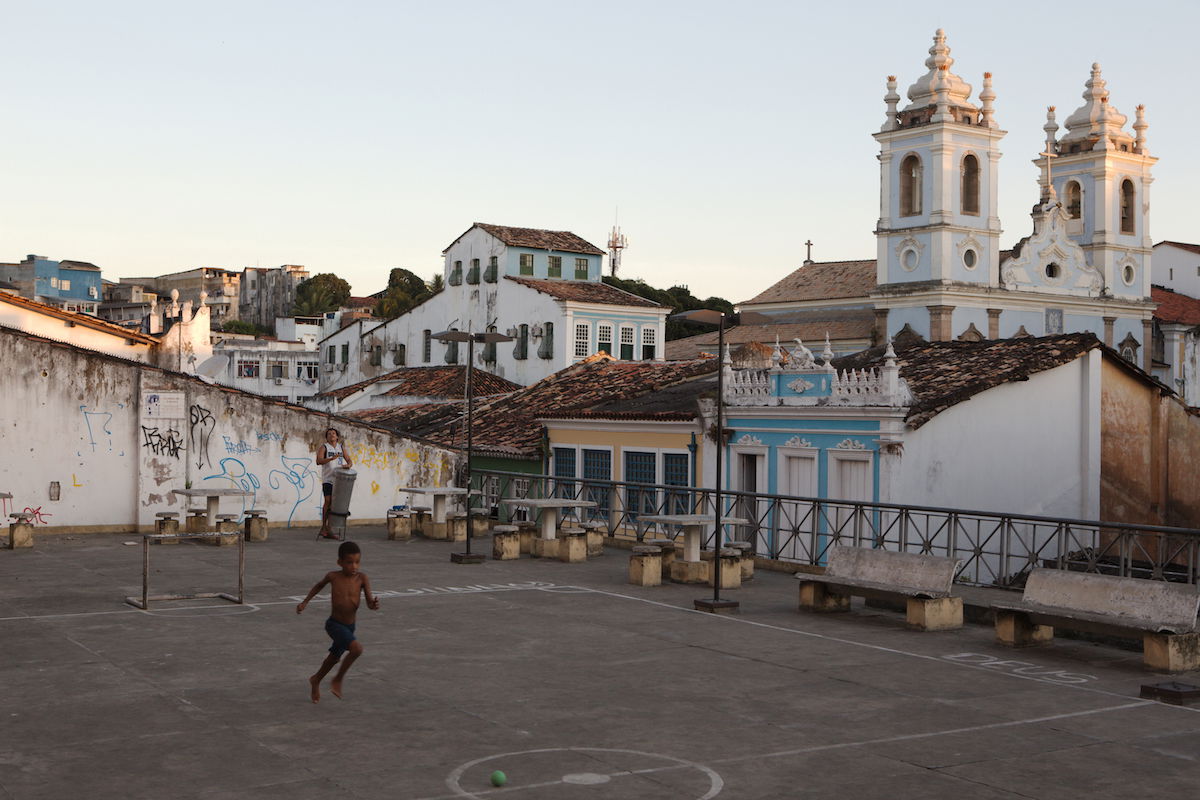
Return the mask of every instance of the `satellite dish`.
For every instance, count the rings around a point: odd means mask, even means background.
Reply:
[[[202,377],[216,378],[227,373],[231,359],[226,355],[215,355],[202,362],[196,369],[196,375]]]

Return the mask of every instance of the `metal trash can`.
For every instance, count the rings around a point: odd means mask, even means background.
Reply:
[[[330,515],[344,518],[350,516],[349,507],[357,474],[354,469],[339,468],[334,471],[333,480],[333,488],[330,509]]]

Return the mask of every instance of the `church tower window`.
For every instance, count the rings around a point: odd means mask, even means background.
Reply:
[[[1080,184],[1076,181],[1069,181],[1066,187],[1066,209],[1070,219],[1080,219],[1082,202],[1081,197],[1082,193]]]
[[[900,216],[914,216],[922,213],[922,167],[920,159],[915,155],[910,155],[902,160],[900,171]]]
[[[980,171],[978,159],[973,154],[969,154],[964,157],[962,164],[961,206],[962,214],[978,215],[980,211]]]
[[[1120,213],[1120,225],[1121,233],[1132,234],[1136,233],[1134,218],[1135,192],[1132,180],[1125,179],[1121,184]]]

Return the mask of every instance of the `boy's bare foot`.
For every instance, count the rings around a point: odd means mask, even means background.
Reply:
[[[314,675],[309,678],[311,690],[311,699],[313,703],[318,703],[320,699],[319,679]]]
[[[342,699],[342,683],[340,679],[336,679],[331,682],[331,691],[338,699]]]

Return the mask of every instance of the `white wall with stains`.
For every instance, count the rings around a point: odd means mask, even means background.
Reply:
[[[172,494],[174,488],[236,488],[251,492],[250,497],[222,499],[220,511],[239,514],[247,508],[265,508],[272,526],[317,525],[322,498],[315,452],[329,421],[323,414],[205,383],[198,379],[103,355],[0,327],[0,362],[11,366],[0,399],[0,493],[12,493],[12,500],[0,500],[2,512],[30,511],[37,527],[55,531],[129,530],[153,526],[155,512],[203,505]],[[411,485],[450,485],[462,460],[461,453],[342,419],[335,419],[357,470],[351,521],[382,520],[391,505],[407,500],[400,489]]]

